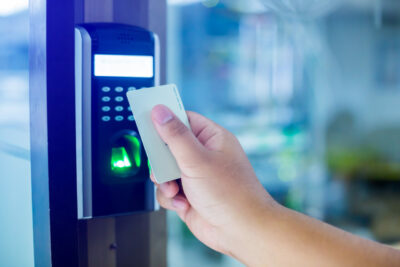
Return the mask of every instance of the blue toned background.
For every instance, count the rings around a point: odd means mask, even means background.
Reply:
[[[28,1],[19,0],[15,1],[0,1],[0,8],[0,129],[0,247],[0,266],[33,266],[33,245],[32,212],[30,171],[29,132],[28,57],[28,46],[29,24]]]
[[[226,1],[222,0],[196,1],[171,0],[169,6],[168,79],[180,88],[186,109],[195,110],[209,117],[235,133],[245,150],[260,180],[273,197],[286,206],[368,238],[395,245],[400,239],[400,229],[396,226],[400,220],[400,108],[400,38],[400,5],[391,1],[378,1],[374,4],[367,1],[319,1],[318,5],[308,5],[314,0],[296,1],[255,0],[251,1]],[[196,240],[174,214],[169,213],[169,266],[241,266],[240,264],[205,247]],[[296,9],[301,12],[290,12]]]

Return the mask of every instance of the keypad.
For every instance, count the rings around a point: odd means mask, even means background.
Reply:
[[[115,86],[108,85],[100,86],[101,90],[100,98],[103,105],[101,105],[102,116],[101,117],[101,121],[106,122],[115,121],[113,122],[134,121],[134,117],[132,114],[131,108],[128,104],[125,94],[128,91],[137,90],[136,86],[127,86],[113,85]]]

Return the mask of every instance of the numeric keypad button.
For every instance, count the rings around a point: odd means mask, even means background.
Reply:
[[[107,86],[103,86],[101,90],[104,92],[110,92],[111,88]]]
[[[116,116],[115,119],[117,121],[123,121],[124,117],[122,116]]]
[[[129,122],[130,121],[134,121],[134,117],[135,116],[131,115],[129,116],[128,117]]]
[[[100,99],[104,102],[108,102],[112,99],[110,97],[106,96],[105,96]]]
[[[112,109],[108,106],[103,106],[102,109],[103,112],[108,112]]]
[[[116,98],[115,96],[115,101],[117,102],[121,102],[125,99],[121,96],[117,96]]]
[[[132,91],[136,90],[136,87],[132,86],[130,86],[129,88],[128,86],[128,91]]]
[[[123,87],[117,86],[119,87],[115,87],[115,91],[119,93],[123,92],[124,88],[123,90]]]
[[[110,116],[104,116],[100,119],[102,119],[102,121],[106,122],[110,121],[111,117],[110,119]]]
[[[116,106],[115,109],[115,111],[120,112],[124,110],[125,109],[121,106]]]

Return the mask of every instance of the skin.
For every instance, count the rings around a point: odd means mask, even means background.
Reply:
[[[361,238],[286,208],[276,203],[259,182],[253,169],[240,144],[234,135],[210,120],[194,112],[187,112],[191,128],[189,130],[166,106],[158,105],[152,109],[152,119],[155,127],[162,139],[166,142],[177,161],[182,173],[181,186],[175,181],[157,185],[157,197],[160,205],[166,209],[175,211],[199,240],[212,249],[231,256],[248,266],[400,266],[400,252],[387,246]]]

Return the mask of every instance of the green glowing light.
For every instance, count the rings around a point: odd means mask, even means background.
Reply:
[[[119,177],[132,177],[136,175],[140,171],[142,162],[141,154],[142,148],[141,142],[139,138],[135,136],[127,134],[122,136],[114,142],[115,144],[111,151],[111,170],[113,174]]]
[[[111,162],[112,170],[122,169],[126,168],[130,168],[132,165],[125,148],[123,147],[115,147],[117,148],[112,148],[112,155]]]
[[[134,136],[126,136],[126,137],[131,143],[133,147],[133,155],[135,166],[139,168],[141,165],[141,157],[140,150],[141,146],[140,142],[138,138]]]
[[[147,162],[149,171],[150,175],[151,173],[151,167],[149,159]]]

